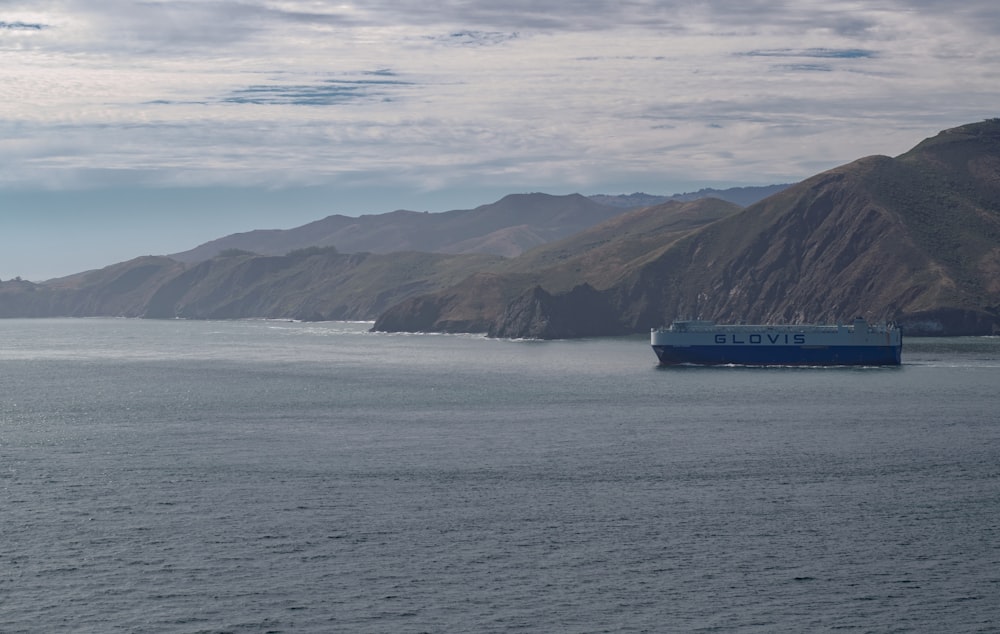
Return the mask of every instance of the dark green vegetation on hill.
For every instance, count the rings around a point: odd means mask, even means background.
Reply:
[[[871,320],[896,320],[907,334],[1000,334],[1000,119],[945,130],[898,157],[871,156],[815,176],[746,207],[716,199],[675,200],[628,211],[580,196],[514,195],[476,209],[433,214],[404,211],[358,218],[334,216],[295,229],[234,234],[173,257],[147,257],[39,284],[15,280],[0,283],[0,317],[107,316],[210,318],[376,319],[376,330],[486,332],[494,336],[554,338],[636,333],[680,317],[768,323],[837,322],[863,316]]]

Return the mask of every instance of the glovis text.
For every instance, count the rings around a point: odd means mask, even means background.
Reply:
[[[715,334],[715,344],[725,344],[744,345],[748,344],[757,345],[761,344],[790,345],[805,345],[805,334],[769,333],[737,334],[738,333],[722,334]]]

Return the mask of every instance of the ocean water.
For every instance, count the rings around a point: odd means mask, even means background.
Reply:
[[[473,336],[372,334],[365,323],[208,322],[87,319],[0,321],[0,632],[1000,632],[1000,338],[906,339],[900,368],[658,368],[646,337],[547,342],[499,341]]]

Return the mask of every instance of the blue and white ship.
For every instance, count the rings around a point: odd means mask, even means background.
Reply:
[[[700,320],[675,321],[668,327],[651,329],[651,345],[661,365],[695,364],[700,365],[796,365],[800,366],[861,365],[901,365],[902,331],[890,324],[870,324],[858,317],[851,325],[720,325],[712,321]]]

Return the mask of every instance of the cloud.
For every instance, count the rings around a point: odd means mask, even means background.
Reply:
[[[622,181],[660,191],[659,182],[763,183],[793,180],[866,154],[899,152],[940,129],[995,115],[1000,98],[1000,9],[985,0],[973,0],[945,9],[939,3],[893,0],[878,5],[806,0],[789,5],[755,0],[719,0],[695,4],[678,0],[586,0],[568,5],[561,0],[459,1],[374,0],[352,3],[265,0],[135,1],[34,0],[0,3],[0,49],[7,60],[0,70],[6,97],[0,108],[0,187],[73,187],[88,184],[266,184],[395,183],[402,187],[495,187],[598,190]]]
[[[438,210],[478,205],[513,191],[605,193],[694,191],[702,187],[791,182],[869,154],[898,154],[941,129],[996,116],[1000,97],[1000,6],[994,1],[885,0],[879,3],[818,0],[777,3],[766,0],[583,0],[569,4],[561,0],[362,0],[355,2],[280,0],[0,0],[0,83],[5,87],[0,109],[0,191],[8,245],[30,245],[3,277],[34,274],[24,266],[36,241],[10,229],[19,207],[25,223],[36,222],[41,207],[86,220],[74,226],[102,228],[101,235],[72,234],[73,244],[93,244],[90,261],[51,273],[65,274],[147,252],[179,251],[232,230],[237,217],[246,229],[300,223],[327,213],[375,213],[401,207]],[[166,247],[103,235],[112,207],[125,219],[157,214],[161,226],[203,228],[226,215],[210,233]],[[197,222],[161,222],[179,212]],[[37,235],[51,235],[53,222],[43,223]]]

